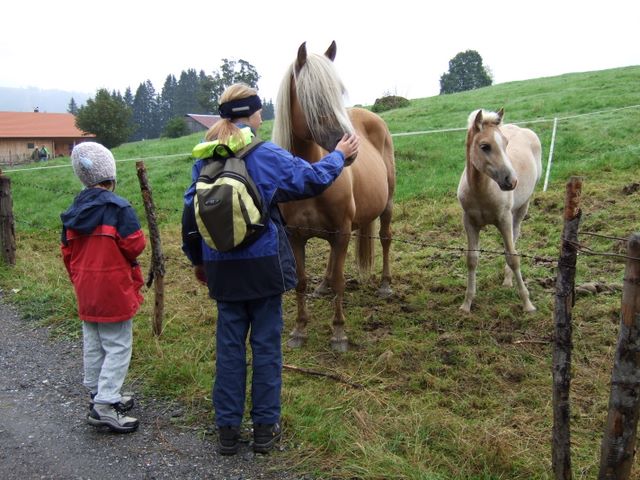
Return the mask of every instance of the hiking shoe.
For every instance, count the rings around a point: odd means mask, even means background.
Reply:
[[[123,394],[121,397],[121,401],[114,404],[118,406],[119,411],[124,412],[130,411],[134,407],[135,403],[134,399],[132,394]],[[97,393],[90,393],[90,397],[91,397],[89,405],[89,410],[93,409],[94,403],[94,399]]]
[[[87,422],[91,425],[96,426],[105,426],[118,433],[127,433],[135,431],[138,427],[139,423],[136,418],[126,416],[123,411],[118,409],[117,404],[94,404],[87,418]]]
[[[219,443],[218,448],[219,453],[223,455],[233,455],[237,453],[239,447],[240,435],[240,427],[231,425],[229,426],[218,426],[218,439]]]
[[[268,453],[281,438],[281,428],[279,423],[274,424],[254,424],[253,433],[254,439],[253,448],[254,452],[261,453]]]

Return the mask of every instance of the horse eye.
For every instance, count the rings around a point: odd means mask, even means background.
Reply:
[[[491,146],[488,144],[482,144],[481,143],[480,148],[483,152],[487,153],[491,151]]]

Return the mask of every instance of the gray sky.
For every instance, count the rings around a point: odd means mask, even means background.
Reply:
[[[142,0],[57,0],[7,0],[2,7],[0,35],[0,86],[50,88],[88,92],[92,96],[98,88],[122,91],[131,86],[133,94],[140,83],[150,79],[159,94],[167,75],[191,68],[210,74],[221,66],[223,58],[248,61],[260,73],[259,96],[275,100],[280,80],[304,40],[310,52],[323,53],[334,39],[338,49],[335,64],[349,92],[347,104],[371,104],[379,97],[393,93],[410,99],[438,95],[440,75],[448,71],[448,63],[457,53],[470,49],[477,50],[497,83],[640,64],[639,1],[609,0],[605,2],[564,0],[497,0],[485,2],[461,0],[428,2],[416,0],[270,0],[215,1],[185,0],[166,2]]]

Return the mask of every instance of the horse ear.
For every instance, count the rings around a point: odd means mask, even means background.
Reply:
[[[297,56],[294,69],[295,69],[295,74],[297,75],[305,64],[307,59],[307,57],[306,42],[303,42],[300,46],[298,50]]]
[[[477,113],[473,122],[473,126],[478,132],[482,130],[483,117],[483,110],[479,109]]]
[[[502,121],[504,114],[504,108],[500,108],[500,109],[497,113],[498,119],[498,123],[499,125]]]
[[[332,62],[335,60],[337,49],[336,42],[332,41],[331,45],[328,48],[325,53],[325,56],[331,60]]]

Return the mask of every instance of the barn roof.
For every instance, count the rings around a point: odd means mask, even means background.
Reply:
[[[208,129],[219,120],[220,120],[220,116],[218,115],[191,114],[184,115],[190,118],[199,123]]]
[[[95,137],[95,135],[83,132],[75,126],[75,116],[68,113],[21,112],[0,112],[0,138],[84,138]]]

